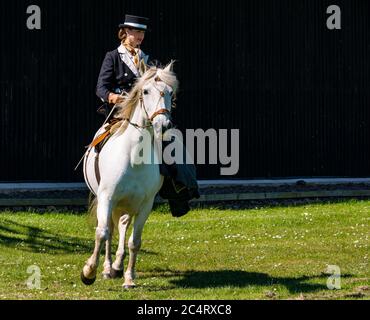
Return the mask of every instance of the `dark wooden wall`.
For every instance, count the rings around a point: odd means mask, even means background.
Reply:
[[[160,0],[134,1],[18,0],[0,1],[0,181],[82,181],[82,173],[72,171],[102,119],[94,113],[99,102],[95,95],[95,85],[104,53],[119,46],[116,37],[117,26],[127,13],[150,16],[152,31],[146,35],[143,50],[164,63],[177,59],[175,70],[181,83],[178,107],[175,117],[181,129],[191,128],[240,129],[240,172],[235,178],[310,176],[370,176],[370,43],[369,0],[334,1],[312,0],[241,0],[219,1],[203,0],[169,1]],[[26,7],[32,4],[38,4],[42,11],[42,30],[32,32],[26,28]],[[329,31],[326,27],[326,8],[332,4],[339,5],[342,11],[342,30]],[[219,166],[198,166],[198,178],[219,179]]]

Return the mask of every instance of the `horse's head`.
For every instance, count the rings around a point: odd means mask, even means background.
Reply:
[[[150,122],[153,126],[154,132],[157,137],[161,136],[162,132],[163,131],[172,127],[171,116],[171,108],[178,84],[177,78],[172,70],[173,62],[172,62],[164,69],[157,68],[148,81],[143,82],[141,97],[142,105]]]
[[[163,69],[154,67],[147,69],[143,75],[139,78],[134,87],[126,97],[125,101],[119,105],[117,113],[118,118],[127,119],[129,124],[133,125],[137,128],[142,128],[153,127],[155,136],[159,140],[162,136],[163,131],[172,127],[171,116],[171,110],[178,85],[178,81],[172,69],[173,61],[168,66]],[[121,126],[120,131],[122,134],[127,126]],[[135,113],[135,110],[140,111]]]

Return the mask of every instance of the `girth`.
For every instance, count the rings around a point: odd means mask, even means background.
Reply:
[[[111,135],[111,131],[112,127],[120,121],[123,119],[117,118],[113,118],[111,119],[110,119],[108,124],[104,132],[94,139],[88,147],[91,148],[95,148],[96,154],[94,162],[94,166],[95,174],[98,185],[100,184],[101,179],[99,167],[99,156],[102,149],[105,143],[107,142]]]

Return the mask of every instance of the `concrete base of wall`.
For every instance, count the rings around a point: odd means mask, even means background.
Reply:
[[[287,179],[265,180],[203,180],[199,181],[201,197],[192,202],[216,202],[233,201],[256,200],[302,199],[309,198],[321,198],[370,197],[370,178],[321,178],[319,179]],[[49,206],[86,206],[88,189],[84,183],[0,183],[0,207],[26,207]],[[165,202],[160,197],[156,197],[156,203],[161,203]],[[59,192],[62,196],[54,197],[52,192]],[[312,186],[317,186],[317,190],[312,190]],[[330,190],[321,187],[330,186]],[[299,190],[294,186],[302,186]],[[70,196],[77,192],[77,196]],[[36,193],[38,196],[31,196]],[[82,197],[78,195],[82,193]]]

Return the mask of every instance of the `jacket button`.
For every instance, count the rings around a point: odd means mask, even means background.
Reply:
[[[126,77],[129,75],[126,73],[123,75]]]

